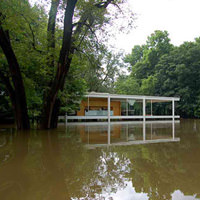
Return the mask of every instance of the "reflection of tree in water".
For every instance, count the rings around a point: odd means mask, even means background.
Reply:
[[[1,133],[0,142],[0,165],[2,165],[12,158],[13,154],[13,152],[10,152],[10,145],[12,145],[11,139],[12,141],[12,135],[6,134],[4,130],[4,133]]]
[[[79,142],[79,135],[67,135],[63,132],[49,131],[48,133],[44,132],[37,132],[30,134],[30,138],[23,134],[15,135],[12,137],[1,137],[0,142],[2,146],[0,149],[0,199],[12,199],[17,194],[18,199],[38,200],[63,199],[102,199],[104,194],[111,194],[126,187],[126,182],[131,180],[137,192],[146,192],[151,200],[164,199],[171,199],[171,194],[176,190],[180,190],[186,195],[198,194],[200,190],[200,175],[199,171],[200,165],[200,134],[198,131],[200,127],[199,121],[194,124],[190,123],[181,125],[180,133],[181,143],[167,143],[147,145],[113,147],[108,149],[100,149],[88,150]],[[5,155],[9,155],[9,159],[5,160]]]
[[[19,199],[26,198],[26,191],[28,187],[29,183],[23,166],[25,157],[26,157],[28,150],[28,136],[27,132],[18,132],[16,138],[16,135],[11,134],[1,135],[1,141],[6,141],[2,143],[1,142],[0,153],[0,199],[9,200],[16,199],[16,197]]]
[[[117,152],[111,152],[108,150],[102,150],[98,149],[90,151],[86,149],[79,143],[77,143],[78,137],[64,137],[63,133],[59,134],[55,131],[43,132],[45,131],[37,132],[39,131],[30,133],[30,137],[27,135],[16,134],[10,142],[7,142],[6,148],[2,149],[1,153],[10,152],[11,159],[0,166],[0,195],[1,199],[13,199],[17,192],[18,195],[18,199],[41,200],[45,199],[50,200],[57,199],[61,200],[73,198],[96,199],[104,192],[108,193],[113,192],[120,188],[124,187],[125,176],[129,171],[129,162],[124,156],[118,157]],[[2,145],[4,140],[2,139]]]
[[[101,194],[109,194],[115,192],[120,189],[122,189],[126,186],[124,182],[128,179],[126,177],[130,170],[130,162],[127,158],[123,157],[124,156],[119,157],[116,152],[113,152],[102,150],[100,154],[98,159],[96,161],[93,166],[93,171],[92,175],[88,180],[88,182],[83,185],[82,188],[82,197],[86,198],[93,199],[101,198]],[[86,173],[90,173],[90,171],[86,171]]]
[[[135,188],[136,192],[143,192],[147,193],[151,200],[160,199],[171,199],[171,194],[176,190],[180,190],[186,195],[200,194],[200,175],[199,171],[200,165],[200,134],[197,134],[191,131],[193,126],[191,123],[182,125],[180,130],[181,136],[181,143],[168,143],[162,144],[144,145],[128,147],[123,147],[118,149],[118,154],[121,152],[127,156],[130,160],[132,164],[131,172],[128,177],[132,180],[133,185]]]

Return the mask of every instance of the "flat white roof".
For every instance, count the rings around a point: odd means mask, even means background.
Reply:
[[[180,97],[167,97],[155,96],[151,96],[135,95],[127,95],[117,94],[101,93],[91,92],[84,96],[87,96],[85,97],[102,98],[106,98],[110,97],[112,100],[112,98],[115,99],[133,99],[140,100],[144,99],[149,100],[166,101],[180,101]]]

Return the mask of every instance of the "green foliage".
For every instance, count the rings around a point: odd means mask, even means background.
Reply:
[[[115,84],[115,92],[118,94],[127,94],[131,95],[132,93],[132,95],[139,94],[140,92],[140,87],[136,80],[131,77],[132,76],[128,77],[123,75],[119,77],[118,76],[117,82]]]
[[[9,33],[12,46],[18,60],[22,74],[25,86],[27,100],[28,112],[30,118],[33,119],[38,117],[41,113],[43,93],[45,82],[48,78],[48,68],[46,65],[46,59],[47,53],[45,49],[46,43],[46,36],[45,32],[47,27],[47,17],[43,10],[35,6],[31,7],[27,1],[20,1],[13,0],[9,1],[1,1],[0,6],[3,10],[2,14],[6,16],[3,20],[3,27],[9,30]],[[4,55],[0,51],[0,70],[8,77],[10,76],[7,62]]]
[[[105,45],[101,44],[99,44],[97,49],[92,47],[90,41],[89,42],[88,40],[83,42],[81,47],[82,47],[84,53],[80,52],[76,52],[76,53],[73,58],[73,61],[72,66],[76,65],[77,71],[79,77],[84,79],[87,85],[87,90],[89,91],[102,92],[108,92],[112,93],[116,76],[119,74],[119,71],[122,65],[122,63],[120,59],[121,55],[119,54],[115,54],[111,52],[107,49]]]
[[[0,3],[0,8],[2,15],[1,20],[4,30],[8,30],[11,43],[19,64],[25,86],[28,108],[29,117],[33,119],[40,118],[44,101],[44,97],[48,92],[54,79],[56,72],[57,64],[61,47],[63,35],[63,28],[64,10],[66,6],[66,2],[61,0],[58,10],[55,34],[55,49],[48,48],[47,32],[48,18],[46,5],[50,5],[50,1],[46,1],[40,5],[38,1],[34,6],[31,6],[28,0],[19,1],[17,0],[2,0]],[[63,91],[59,91],[58,96],[62,103],[61,113],[68,111],[77,110],[80,100],[86,91],[91,91],[112,92],[115,79],[120,67],[119,55],[115,55],[109,51],[105,44],[106,39],[105,35],[109,35],[109,31],[108,27],[113,25],[112,21],[118,18],[116,14],[119,10],[119,6],[123,5],[125,1],[117,0],[110,3],[111,10],[103,8],[104,2],[97,0],[79,0],[76,6],[73,20],[73,35],[72,40],[75,50],[72,56],[72,65]],[[7,60],[0,49],[0,69],[6,77],[10,76]],[[2,96],[4,103],[1,104],[2,109],[7,108],[7,94]],[[48,66],[51,62],[54,57],[54,66]],[[132,15],[128,21],[127,26],[131,24]],[[83,23],[77,32],[76,28],[81,24],[76,22]]]
[[[157,83],[156,84],[157,80],[156,77],[151,75],[150,77],[149,75],[147,79],[143,79],[142,82],[141,87],[140,89],[142,94],[147,95],[151,95],[155,93],[155,87]]]
[[[187,42],[182,45],[174,50],[167,56],[161,58],[160,61],[156,67],[157,73],[156,71],[156,75],[158,82],[157,89],[157,93],[170,96],[180,96],[181,100],[178,106],[180,112],[182,116],[189,117],[197,117],[198,109],[198,97],[200,92],[199,88],[200,80],[200,69],[199,71],[200,63],[199,57],[200,55],[200,46],[197,42],[189,43]]]
[[[64,114],[67,112],[71,112],[75,111],[79,109],[80,103],[87,89],[87,85],[84,79],[82,78],[81,78],[79,69],[76,65],[72,65],[67,80],[66,80],[64,92],[60,92],[59,95],[59,97],[61,101],[61,109],[60,113],[63,114]]]
[[[129,65],[133,66],[137,63],[142,60],[144,52],[145,46],[143,45],[141,46],[137,45],[133,47],[132,52],[131,54],[126,55],[126,57],[124,59],[125,62],[131,64]],[[129,68],[129,71],[131,71],[131,68]]]
[[[145,45],[139,46],[134,46],[132,53],[126,56],[124,60],[131,65],[131,74],[124,79],[125,80],[118,79],[116,84],[116,92],[128,94],[139,94],[165,96],[178,96],[182,99],[176,106],[179,114],[183,117],[200,117],[199,101],[200,89],[199,87],[200,83],[200,41],[198,37],[194,42],[186,42],[178,47],[174,47],[170,44],[170,40],[166,31],[155,31],[148,39]],[[136,92],[132,89],[131,88],[136,88]]]
[[[42,104],[42,97],[43,99],[42,93],[38,90],[37,86],[33,80],[29,78],[26,77],[24,80],[26,92],[27,101],[28,113],[30,118],[33,119],[37,119],[39,118],[41,114]]]
[[[142,94],[151,95],[155,94],[155,90],[157,79],[155,76],[155,68],[158,63],[160,58],[165,55],[169,53],[173,48],[173,47],[170,43],[170,38],[169,40],[167,31],[160,31],[156,30],[152,35],[148,37],[146,44],[141,46],[137,45],[132,49],[132,53],[127,55],[124,59],[124,61],[130,64],[132,68],[128,68],[131,74],[128,78],[129,80],[130,78],[129,83],[133,82],[134,83],[132,87],[133,88],[135,88],[131,94],[136,94],[140,93]],[[116,90],[116,91],[120,92],[118,88],[122,87],[119,85],[123,85],[126,84],[119,79],[116,84],[117,85]],[[130,83],[127,89],[123,86],[123,94],[124,93],[130,93],[129,89],[131,86]]]

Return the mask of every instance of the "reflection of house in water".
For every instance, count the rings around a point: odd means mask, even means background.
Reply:
[[[81,126],[83,125],[79,126],[79,129],[81,140],[83,143],[96,144],[98,143],[103,144],[107,144],[108,140],[108,126],[103,125],[89,126]],[[112,138],[113,139],[120,139],[121,131],[121,126],[119,123],[118,125],[112,126],[111,125],[110,131],[110,135]]]
[[[181,140],[175,137],[175,124],[179,125],[179,121],[149,121],[145,122],[145,121],[136,122],[130,121],[132,122],[113,122],[109,123],[105,122],[101,123],[100,122],[94,123],[85,123],[84,125],[81,123],[69,123],[68,125],[76,126],[81,138],[81,142],[88,145],[95,147],[109,145],[125,145],[142,144],[151,143],[172,142],[176,142]]]

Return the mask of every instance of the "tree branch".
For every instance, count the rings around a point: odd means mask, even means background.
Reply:
[[[114,1],[115,0],[109,0],[95,4],[96,7],[101,8],[106,8],[110,3]]]
[[[29,20],[24,16],[24,14],[17,12],[22,18],[23,16],[23,18],[28,25],[31,33],[32,39],[32,43],[31,43],[34,50],[35,50],[40,53],[44,52],[42,51],[37,49],[36,47],[36,43],[34,31],[30,23],[29,24]],[[30,18],[32,21],[34,20]]]
[[[51,3],[51,7],[49,13],[48,25],[47,30],[47,35],[48,49],[51,48],[55,48],[55,31],[56,19],[58,8],[60,1],[61,0],[52,0]]]
[[[80,47],[87,33],[87,30],[86,30],[81,39],[79,43],[76,48],[77,49]]]

